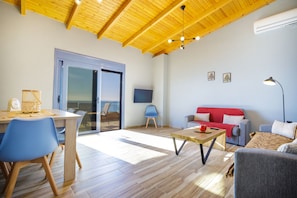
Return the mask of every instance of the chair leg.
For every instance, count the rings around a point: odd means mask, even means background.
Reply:
[[[0,164],[1,170],[6,180],[8,180],[9,176],[9,170],[7,166],[7,163],[5,162],[0,162]]]
[[[76,152],[76,160],[78,165],[81,170],[82,166],[82,165],[79,157],[77,151]]]
[[[148,128],[148,125],[150,118],[147,118],[146,124],[146,128]]]
[[[50,157],[49,164],[50,168],[52,168],[54,160],[56,154],[55,150],[51,155]]]
[[[154,117],[153,119],[155,126],[155,128],[159,128],[157,126],[156,119]]]
[[[56,154],[55,151],[51,154],[51,156],[49,161],[49,165],[51,169],[52,168],[54,160]],[[78,155],[77,150],[76,152],[76,160],[79,167],[80,168],[82,168],[82,164]],[[64,145],[61,144],[60,146],[63,148],[64,148]]]
[[[44,157],[38,158],[40,159],[44,169],[46,173],[46,175],[52,189],[52,190],[56,196],[59,194],[58,191],[57,186],[56,186],[54,178],[52,174],[51,169],[49,165],[49,163],[46,156],[42,156]]]
[[[29,163],[30,162],[15,162],[13,165],[11,173],[9,176],[8,182],[5,190],[5,198],[9,198],[11,197],[14,190],[14,189],[16,182],[20,169]]]

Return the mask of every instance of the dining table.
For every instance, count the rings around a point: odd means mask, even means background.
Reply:
[[[6,110],[0,110],[0,133],[4,133],[8,125],[12,119],[16,118],[27,119],[34,118],[51,117],[54,119],[56,127],[65,127],[65,140],[64,163],[64,182],[74,181],[76,176],[75,173],[75,166],[76,160],[75,162],[76,150],[77,124],[77,120],[80,116],[80,115],[57,109],[42,109],[38,112],[32,113],[24,113],[21,111],[12,111],[10,112]]]

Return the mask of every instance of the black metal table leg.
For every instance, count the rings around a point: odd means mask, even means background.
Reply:
[[[205,164],[211,151],[216,140],[216,138],[214,138],[208,150],[208,151],[204,157],[203,146],[203,144],[200,144],[201,157],[203,165]]]
[[[177,151],[176,141],[174,137],[173,138],[173,139],[175,150],[176,155],[178,155],[182,149],[185,144],[187,140],[184,140],[184,141],[178,150]]]

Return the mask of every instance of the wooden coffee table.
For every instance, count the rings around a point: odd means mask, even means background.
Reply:
[[[215,149],[216,148],[221,150],[225,150],[226,142],[226,130],[222,129],[210,128],[208,127],[206,131],[201,133],[199,128],[190,128],[171,133],[171,135],[173,139],[175,150],[176,155],[178,155],[181,151],[186,142],[189,141],[196,143],[198,143],[200,146],[201,155],[202,163],[205,164],[212,149],[215,143],[216,143]],[[175,138],[184,140],[179,149],[177,149],[176,140],[177,139]],[[208,151],[204,157],[203,146],[203,145],[208,146],[209,144],[209,148]],[[217,138],[219,141],[216,142]]]

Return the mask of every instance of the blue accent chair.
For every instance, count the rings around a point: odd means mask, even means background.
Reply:
[[[155,105],[148,105],[146,108],[145,112],[145,116],[147,119],[146,123],[146,127],[147,129],[150,120],[152,119],[154,121],[155,127],[156,129],[157,127],[156,118],[158,117],[158,113]]]
[[[9,124],[3,137],[2,141],[0,145],[0,162],[12,162],[13,164],[12,169],[9,175],[9,179],[5,191],[6,197],[11,197],[13,193],[16,182],[20,169],[26,166],[31,163],[41,163],[46,173],[46,176],[55,195],[58,195],[58,191],[47,159],[47,155],[53,152],[58,146],[58,141],[55,124],[53,119],[49,117],[45,118],[37,119],[13,119]]]
[[[63,147],[65,144],[65,128],[61,129],[62,128],[58,129],[57,134],[59,142],[59,145]],[[85,111],[79,110],[74,113],[82,116],[81,117],[77,119],[77,126],[76,124],[77,130],[77,134],[84,116],[87,112]],[[82,165],[79,157],[77,151],[76,152],[76,160],[78,164],[79,168],[82,168]],[[49,165],[50,163],[50,167],[52,167],[54,161],[55,153],[56,152],[53,152],[51,157],[50,160]]]

